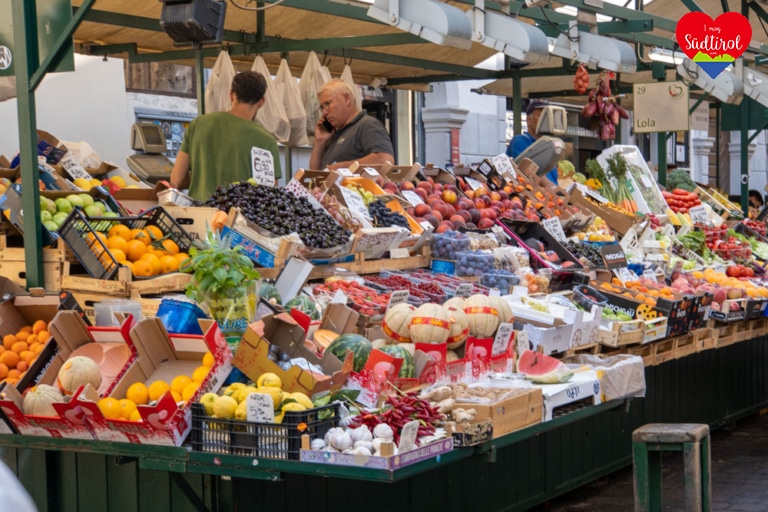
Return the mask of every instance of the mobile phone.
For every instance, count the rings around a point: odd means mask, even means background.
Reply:
[[[322,125],[324,129],[328,132],[333,132],[334,128],[332,124],[326,119],[323,119],[322,121]]]

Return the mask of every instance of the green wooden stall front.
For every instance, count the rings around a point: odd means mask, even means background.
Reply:
[[[647,397],[630,401],[616,401],[574,412],[537,426],[505,436],[478,449],[466,448],[395,474],[352,468],[331,468],[300,463],[186,452],[183,448],[150,447],[17,436],[0,436],[0,457],[11,467],[34,497],[41,512],[62,511],[158,512],[201,510],[217,511],[260,510],[283,512],[302,510],[345,512],[398,510],[402,511],[441,510],[523,510],[630,464],[631,431],[648,422],[702,422],[718,427],[761,409],[768,401],[768,337],[761,337],[716,350],[709,350],[646,369]],[[373,480],[395,478],[394,482]]]

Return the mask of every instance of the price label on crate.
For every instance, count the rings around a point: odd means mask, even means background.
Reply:
[[[600,194],[590,189],[586,188],[584,191],[587,195],[598,201],[600,203],[607,203],[609,202],[607,198],[606,198]]]
[[[512,164],[510,158],[505,154],[503,153],[492,158],[492,162],[496,170],[499,175],[503,176],[507,173],[511,174],[515,179],[517,176],[514,166]]]
[[[340,169],[336,169],[336,171],[340,176],[345,177],[354,177],[354,175],[349,169],[345,168],[338,168]]]
[[[379,176],[380,176],[380,174],[376,169],[369,167],[364,167],[363,170],[370,176],[375,178]]]
[[[563,230],[562,225],[558,217],[551,217],[553,218],[546,219],[541,222],[542,227],[548,232],[559,242],[566,242],[566,236]]]
[[[645,269],[643,272],[643,277],[646,279],[654,281],[652,282],[657,282],[657,279],[656,274],[653,270],[649,269]]]
[[[455,296],[460,297],[466,298],[472,295],[473,287],[472,283],[463,283],[458,285],[456,289]]]
[[[501,293],[499,289],[494,287],[495,288],[490,288],[488,294],[489,297],[500,297],[501,295]]]
[[[467,177],[463,178],[467,184],[474,190],[477,190],[481,188],[484,188],[484,185],[479,181],[473,178]]]
[[[332,304],[347,304],[348,300],[348,298],[344,293],[342,290],[337,290],[331,301]]]
[[[271,152],[254,146],[251,150],[252,174],[253,178],[259,185],[270,186],[274,186],[275,180],[275,170],[273,158]]]
[[[69,176],[74,180],[80,178],[88,180],[94,179],[69,153],[66,153],[64,157],[60,161],[60,163]]]
[[[507,323],[501,323],[498,328],[492,348],[492,356],[497,356],[505,353],[508,349],[514,330],[513,324]]]
[[[363,218],[366,220],[370,221],[371,219],[368,209],[363,200],[360,194],[345,187],[339,187],[349,210],[355,215]]]
[[[622,267],[617,269],[614,269],[614,273],[621,282],[624,283],[637,280],[637,275],[626,267]]]
[[[391,293],[389,303],[388,302],[387,310],[396,305],[407,302],[409,295],[409,290],[396,290]]]
[[[694,225],[697,224],[701,224],[707,226],[711,225],[711,224],[707,209],[704,205],[700,205],[695,207],[690,208],[688,212]]]
[[[412,205],[425,204],[420,196],[414,192],[409,190],[406,190],[401,192],[404,198],[409,201]]]
[[[251,393],[246,398],[246,408],[247,422],[266,423],[274,423],[274,402],[272,396],[266,393]]]

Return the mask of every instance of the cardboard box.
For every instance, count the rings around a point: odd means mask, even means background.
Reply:
[[[570,196],[570,203],[575,206],[588,211],[597,216],[601,217],[608,225],[611,229],[623,235],[638,222],[638,218],[623,214],[611,208],[598,205],[586,199],[578,189],[574,189]]]
[[[404,453],[388,457],[374,456],[362,456],[351,454],[335,453],[313,450],[301,450],[300,460],[304,462],[331,465],[355,466],[373,469],[394,470],[436,457],[453,449],[453,438],[447,438]]]
[[[158,196],[158,192],[169,188],[159,184],[153,188],[143,188],[133,189],[123,188],[114,192],[113,197],[117,200],[121,207],[121,214],[128,216],[137,215],[144,211],[159,205]]]
[[[165,205],[164,207],[169,214],[174,217],[177,223],[191,235],[196,240],[206,240],[208,229],[213,230],[211,223],[216,213],[220,211],[216,208],[208,207],[185,207],[181,206]]]
[[[574,326],[574,329],[571,340],[571,348],[577,348],[582,346],[595,344],[599,343],[599,334],[603,308],[598,306],[593,306],[591,312],[583,312],[581,317]]]
[[[474,423],[455,424],[455,427],[448,423],[447,429],[448,433],[452,436],[455,447],[472,446],[484,443],[493,440],[493,424],[489,419],[485,421]]]
[[[456,179],[454,175],[450,172],[444,169],[433,167],[432,164],[428,164],[420,170],[421,175],[422,175],[426,178],[431,178],[437,183],[456,185]]]
[[[290,392],[301,392],[309,396],[325,391],[340,389],[351,372],[353,365],[353,357],[350,352],[343,363],[330,353],[325,353],[322,359],[304,346],[305,332],[291,316],[285,313],[267,316],[249,325],[231,363],[255,382],[263,373],[270,372],[277,374],[282,380],[284,390]],[[310,363],[323,369],[323,376],[293,365],[287,372],[283,370],[268,358],[269,348],[272,344],[279,346],[282,351],[292,357],[304,357]]]
[[[474,408],[477,412],[474,421],[479,422],[490,420],[493,425],[493,438],[497,438],[515,431],[542,422],[543,408],[542,390],[538,388],[513,388],[507,397],[493,404],[486,404],[471,402],[456,401],[455,407],[467,409]]]
[[[211,320],[199,320],[204,335],[169,334],[159,318],[141,320],[130,329],[128,342],[137,355],[123,369],[117,383],[110,391],[109,396],[120,399],[125,397],[127,389],[135,382],[143,382],[148,385],[157,380],[164,380],[170,383],[173,377],[180,374],[191,375],[201,363],[204,354],[209,350],[214,356],[215,361],[207,376],[189,402],[179,408],[169,391],[159,399],[155,405],[139,405],[138,409],[143,421],[113,420],[104,418],[97,406],[98,394],[87,386],[77,399],[77,404],[82,408],[86,423],[97,439],[107,441],[180,446],[192,428],[191,402],[197,402],[205,392],[217,392],[231,371],[231,352],[216,323]]]

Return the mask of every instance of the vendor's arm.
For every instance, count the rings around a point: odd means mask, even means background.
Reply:
[[[190,183],[190,159],[189,154],[183,151],[179,151],[176,157],[175,163],[171,175],[170,182],[172,187],[180,190],[188,187]]]
[[[387,163],[394,164],[394,156],[386,153],[371,153],[353,161],[343,161],[328,165],[327,168],[333,170],[340,168],[349,168],[353,162],[357,162],[361,165],[374,165]]]

